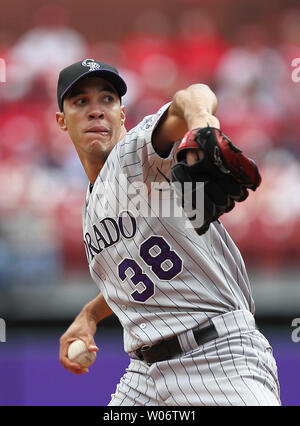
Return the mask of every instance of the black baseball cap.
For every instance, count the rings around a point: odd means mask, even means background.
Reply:
[[[81,79],[92,76],[98,76],[110,82],[115,88],[118,93],[120,98],[127,92],[127,87],[125,81],[121,77],[117,69],[111,65],[92,59],[88,58],[81,61],[77,62],[65,68],[60,72],[58,81],[57,94],[58,103],[60,111],[63,111],[63,99],[67,92]]]

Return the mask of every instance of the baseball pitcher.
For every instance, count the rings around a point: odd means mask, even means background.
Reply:
[[[114,312],[124,329],[124,348],[131,360],[110,401],[111,406],[131,405],[154,406],[280,405],[279,388],[276,365],[269,342],[256,327],[251,289],[242,256],[221,222],[222,215],[230,212],[238,202],[245,202],[249,193],[259,187],[261,178],[256,164],[250,159],[223,134],[216,116],[217,98],[207,85],[195,84],[175,93],[171,101],[154,114],[146,117],[135,127],[128,132],[125,127],[126,111],[121,99],[128,88],[115,67],[93,59],[85,59],[62,70],[59,76],[57,92],[59,109],[55,117],[61,130],[69,134],[89,180],[83,211],[83,237],[90,273],[99,289],[99,296],[87,303],[60,339],[60,360],[65,368],[79,375],[88,370],[69,360],[67,354],[70,343],[77,339],[83,340],[91,351],[98,351],[94,338],[99,322]]]

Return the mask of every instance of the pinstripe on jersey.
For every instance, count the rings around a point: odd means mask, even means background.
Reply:
[[[199,346],[192,338],[187,338],[189,349],[179,357],[149,365],[137,359],[132,359],[130,364],[111,398],[110,406],[132,405],[141,406],[273,406],[280,406],[278,378],[276,366],[269,343],[259,331],[255,329],[254,317],[248,311],[238,310],[215,317],[213,321],[219,333],[219,338]],[[185,332],[182,337],[187,337]]]
[[[248,278],[241,255],[222,225],[215,222],[204,236],[199,237],[191,227],[187,228],[185,217],[164,217],[138,216],[131,218],[123,207],[128,198],[122,181],[129,185],[145,182],[148,192],[147,205],[151,213],[150,193],[154,182],[160,183],[166,181],[159,170],[170,177],[170,168],[174,161],[174,148],[167,158],[161,158],[154,150],[151,143],[151,135],[159,119],[169,105],[165,105],[157,114],[147,117],[114,147],[96,181],[91,193],[88,188],[83,214],[84,240],[91,274],[112,309],[118,317],[124,329],[124,351],[131,352],[142,344],[152,344],[157,341],[206,324],[208,320],[216,315],[238,309],[254,310]],[[154,269],[155,257],[162,251],[161,244],[166,254],[165,264],[157,265]],[[175,274],[162,273],[162,269],[171,271],[175,260],[179,271]],[[143,254],[143,250],[148,253],[148,265]],[[146,290],[143,284],[137,283],[139,279],[146,282]]]
[[[118,143],[111,152],[95,183],[92,191],[88,188],[83,213],[84,241],[91,275],[103,294],[108,304],[118,317],[124,329],[124,348],[132,359],[113,396],[109,405],[280,405],[276,365],[269,343],[255,327],[254,315],[254,305],[247,273],[240,252],[221,223],[214,222],[204,236],[198,236],[184,215],[172,215],[157,214],[157,203],[162,197],[165,203],[174,206],[175,198],[173,189],[166,184],[165,177],[170,178],[170,169],[174,162],[175,145],[167,158],[162,158],[155,152],[151,143],[152,132],[168,107],[168,103],[155,114],[147,117]],[[177,335],[183,354],[167,361],[157,362],[150,366],[136,358],[134,351],[142,345],[150,345]],[[203,327],[213,322],[219,338],[200,346],[196,343],[192,329]]]

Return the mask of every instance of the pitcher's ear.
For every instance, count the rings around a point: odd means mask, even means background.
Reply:
[[[121,124],[124,125],[126,118],[125,106],[123,104],[121,107]]]
[[[61,130],[66,131],[67,131],[67,127],[65,119],[65,116],[63,112],[56,112],[56,119],[57,123]]]

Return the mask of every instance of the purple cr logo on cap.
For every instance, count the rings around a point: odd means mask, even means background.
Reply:
[[[82,61],[82,65],[86,67],[90,68],[90,71],[98,70],[102,68],[101,67],[97,62],[96,63],[94,59],[84,59],[86,60]]]

